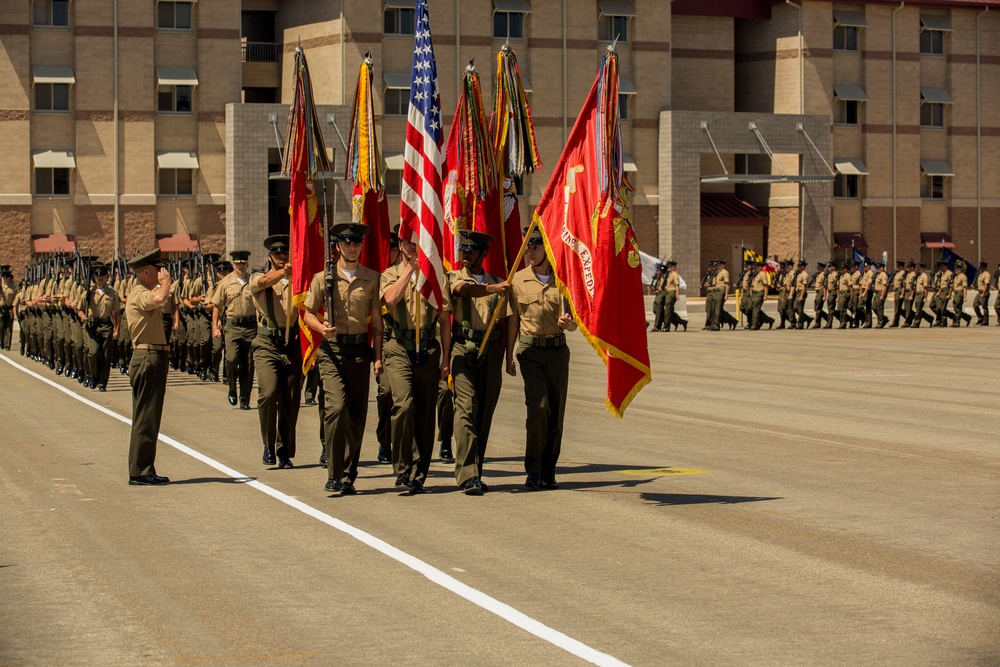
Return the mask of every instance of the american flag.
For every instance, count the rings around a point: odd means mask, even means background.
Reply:
[[[444,154],[442,150],[443,137],[435,58],[433,51],[426,0],[417,0],[414,48],[404,159],[403,177],[401,189],[400,239],[417,243],[419,272],[416,289],[436,308],[441,308],[444,277],[441,248],[442,242],[443,209],[442,204]]]

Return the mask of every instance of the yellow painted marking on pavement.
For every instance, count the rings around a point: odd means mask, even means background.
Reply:
[[[619,474],[632,476],[649,477],[706,474],[710,471],[700,469],[680,468],[665,467],[663,468],[641,469],[632,469],[615,471]]]

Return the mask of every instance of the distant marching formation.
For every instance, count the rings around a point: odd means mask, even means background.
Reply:
[[[989,271],[987,262],[982,261],[972,281],[962,270],[952,270],[946,260],[937,261],[933,272],[928,274],[925,262],[897,261],[895,271],[889,274],[883,262],[874,262],[863,268],[860,260],[818,262],[816,274],[810,274],[805,261],[782,260],[777,271],[766,271],[764,262],[758,258],[745,262],[746,269],[735,282],[738,308],[743,317],[742,329],[774,328],[775,320],[761,309],[770,293],[777,293],[778,329],[834,328],[834,320],[839,322],[838,329],[902,327],[919,328],[925,320],[930,327],[960,327],[963,320],[968,328],[973,317],[965,311],[965,302],[972,292],[976,326],[990,326],[988,307],[991,289],[998,289],[997,280]],[[682,284],[674,260],[658,263],[649,289],[654,295],[652,332],[666,332],[689,324],[674,311]],[[724,258],[711,261],[700,286],[706,290],[706,331],[735,330],[741,323],[723,307],[732,287]],[[893,297],[893,314],[891,320],[884,312],[890,292]],[[813,294],[813,315],[807,314],[805,308],[810,290]],[[1000,327],[1000,302],[999,298],[994,307]]]

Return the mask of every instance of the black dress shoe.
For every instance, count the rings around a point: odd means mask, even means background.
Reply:
[[[483,494],[483,489],[480,481],[478,477],[472,477],[461,485],[460,488],[466,495],[472,495],[479,496]]]
[[[332,479],[329,479],[324,488],[326,491],[333,492],[340,492],[341,488],[340,482]]]
[[[541,478],[541,487],[544,489],[554,490],[559,488],[558,484],[553,476],[550,478]]]
[[[217,383],[220,381],[218,372],[214,371],[213,370],[210,374],[211,381]]]
[[[391,450],[387,449],[380,448],[378,452],[377,457],[379,463],[390,463],[392,459],[391,454]]]
[[[341,485],[340,494],[343,496],[356,494],[357,492],[354,486],[351,482],[346,482]]]
[[[539,473],[529,473],[526,478],[525,483],[526,489],[530,490],[534,490],[539,489],[541,485],[541,481]]]
[[[326,453],[325,448],[321,451],[321,457],[320,455],[319,463],[323,465],[327,465],[327,455]]]
[[[480,477],[479,479],[479,483],[480,487],[484,493],[488,492],[489,490],[489,486]]]
[[[275,454],[272,452],[265,446],[263,451],[262,458],[262,462],[266,465],[274,465],[276,462]]]
[[[451,449],[450,448],[442,447],[439,453],[439,457],[443,462],[448,463],[455,463],[455,459]]]
[[[127,366],[123,365],[119,367],[119,370],[122,375],[128,375],[128,371]]]
[[[294,467],[292,461],[288,458],[280,458],[277,465],[278,469],[290,468]]]
[[[129,485],[139,485],[143,486],[154,485],[163,485],[169,483],[169,479],[166,477],[150,474],[151,475],[131,476],[129,479]]]
[[[412,495],[424,494],[426,491],[423,484],[419,480],[413,479],[409,484],[409,494]]]
[[[64,370],[64,366],[60,365],[55,369],[56,371],[56,375],[62,375]]]
[[[103,384],[97,386],[97,390],[100,392],[106,392],[106,386]]]
[[[236,406],[238,399],[236,392],[228,392],[228,401],[231,406]]]
[[[199,379],[202,381],[207,381],[208,377],[207,371],[203,370],[198,374]]]
[[[316,405],[317,403],[316,399],[312,397],[306,397],[305,402],[306,405]]]
[[[397,486],[408,486],[409,484],[408,475],[401,473],[396,476],[396,479],[394,485]]]
[[[247,401],[241,401],[240,404],[239,408],[242,410],[250,410],[249,402]]]

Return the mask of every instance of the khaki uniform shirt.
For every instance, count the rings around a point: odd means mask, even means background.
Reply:
[[[475,331],[485,332],[492,315],[493,306],[498,303],[499,295],[491,295],[475,298],[469,298],[472,312],[467,315],[464,311],[464,303],[466,299],[455,294],[454,288],[461,284],[479,284],[466,268],[448,273],[448,278],[450,282],[449,288],[452,292],[452,311],[456,326],[463,326],[464,320],[468,317],[471,329]],[[498,315],[500,319],[513,315],[513,309],[508,298],[504,303],[502,312]],[[496,277],[484,272],[482,284],[495,284],[502,281]]]
[[[422,295],[416,289],[415,272],[411,278],[403,294],[403,299],[394,307],[384,306],[383,313],[395,326],[403,329],[412,330],[416,329],[417,308],[421,308],[420,317],[420,328],[424,330],[432,328],[437,321],[438,313]],[[388,268],[381,274],[379,294],[380,298],[384,299],[386,293],[399,279],[404,270],[401,263]],[[442,311],[450,313],[453,299],[446,281],[442,294]],[[400,307],[405,304],[404,312],[400,316]]]
[[[668,292],[672,291],[676,293],[679,289],[680,285],[680,278],[676,271],[670,271],[667,276],[666,283],[666,289]]]
[[[875,275],[874,280],[874,289],[875,293],[881,295],[883,290],[888,287],[889,281],[888,276],[883,270]]]
[[[769,285],[769,280],[766,272],[762,270],[755,272],[751,282],[751,288],[752,292],[763,292]]]
[[[250,291],[256,307],[259,327],[284,329],[286,325],[286,316],[285,305],[291,301],[291,293],[292,289],[290,280],[283,278],[269,288],[265,289],[259,286],[259,282],[264,273],[255,273],[250,278]]]
[[[803,295],[808,288],[809,282],[809,276],[808,271],[804,270],[798,273],[795,279],[795,287],[794,292],[796,296]]]
[[[979,292],[988,294],[990,289],[991,281],[991,274],[985,270],[980,272],[976,280],[975,289]]]
[[[968,277],[963,273],[956,273],[952,283],[953,294],[960,294],[964,296],[964,294],[968,286]]]
[[[902,289],[905,272],[904,270],[898,270],[893,277],[892,286],[894,291],[898,291]]]
[[[241,318],[250,317],[256,315],[256,310],[250,289],[250,275],[241,283],[234,271],[220,280],[210,302],[222,311],[228,318]]]
[[[845,272],[839,275],[838,284],[838,294],[845,292],[850,290],[852,282],[852,278],[850,274],[845,271]]]
[[[565,333],[557,324],[563,304],[563,298],[557,286],[553,275],[549,276],[547,283],[543,283],[536,275],[532,268],[528,267],[517,272],[512,279],[513,298],[520,320],[520,334],[528,336],[543,337],[552,337]]]
[[[826,281],[826,272],[820,272],[813,277],[811,286],[815,291],[820,292],[825,287]]]
[[[938,284],[939,288],[942,292],[947,293],[952,284],[956,274],[951,271],[946,269],[940,276],[940,280]]]
[[[859,285],[862,292],[866,292],[870,289],[874,279],[874,274],[870,271],[864,271],[860,279]]]
[[[13,306],[15,298],[17,295],[17,290],[13,283],[8,283],[5,281],[2,285],[2,289],[0,289],[0,306]]]
[[[922,273],[917,276],[915,282],[915,294],[918,295],[925,294],[929,283],[929,279],[926,273]]]
[[[915,271],[908,271],[905,276],[903,281],[904,289],[904,293],[908,298],[913,296],[917,275]]]
[[[851,289],[856,291],[860,290],[861,286],[862,273],[859,269],[850,274],[850,281]]]
[[[359,265],[353,278],[348,277],[338,265],[334,296],[332,307],[333,317],[327,316],[327,320],[332,322],[338,335],[356,335],[368,333],[368,319],[373,307],[379,303],[379,274],[363,265]],[[306,309],[317,312],[323,309],[325,304],[326,271],[318,271],[313,277],[304,304]]]
[[[713,287],[725,289],[729,285],[730,277],[729,272],[724,268],[717,271],[712,285]]]
[[[87,313],[88,318],[111,318],[113,314],[118,312],[120,307],[120,300],[117,293],[108,286],[103,289],[103,293],[96,286],[91,290],[90,307]],[[85,300],[80,303],[79,308],[81,309],[86,305]]]
[[[138,282],[130,293],[126,301],[125,312],[127,325],[130,338],[135,345],[144,344],[167,345],[160,309],[154,304],[151,290]]]

